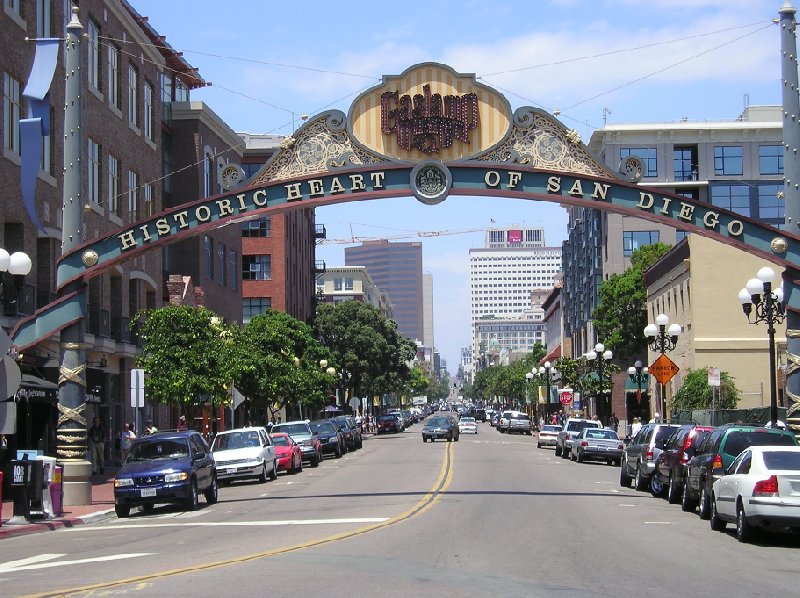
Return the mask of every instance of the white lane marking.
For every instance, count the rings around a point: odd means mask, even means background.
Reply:
[[[598,484],[613,484],[616,482],[606,481],[596,481],[593,483]]]
[[[624,507],[635,507],[638,505],[632,504],[626,504],[622,503],[617,506]]]
[[[643,523],[647,524],[658,525],[671,525],[672,522],[662,521],[646,521]]]
[[[387,517],[379,518],[353,518],[331,519],[287,520],[257,521],[197,522],[153,523],[131,524],[133,523],[102,526],[82,526],[73,528],[68,531],[72,532],[102,530],[154,528],[194,526],[201,527],[265,527],[288,526],[321,525],[356,524],[369,523],[381,523],[387,521]]]
[[[0,573],[5,573],[29,570],[33,570],[72,565],[82,564],[96,562],[105,562],[145,556],[150,556],[157,553],[130,553],[126,554],[109,555],[84,559],[50,562],[35,562],[38,561],[48,561],[65,556],[62,554],[45,554],[17,561],[12,561],[0,564]]]

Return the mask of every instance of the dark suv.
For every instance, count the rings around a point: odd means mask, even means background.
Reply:
[[[699,514],[702,519],[708,519],[711,514],[712,484],[723,475],[724,471],[742,451],[751,446],[798,446],[798,442],[794,434],[787,430],[750,425],[728,424],[716,428],[711,432],[698,448],[696,454],[687,464],[683,487],[681,506],[684,511],[692,511],[699,502]]]
[[[666,488],[667,498],[670,503],[674,504],[680,501],[686,465],[693,456],[701,443],[714,428],[707,426],[701,426],[694,424],[684,424],[668,439],[663,451],[656,460],[655,469],[655,475],[662,486]]]
[[[217,481],[215,464],[211,451],[202,435],[195,431],[158,432],[135,440],[125,462],[115,477],[114,484],[115,510],[118,517],[123,518],[128,517],[133,506],[142,506],[147,512],[157,504],[170,503],[183,503],[190,510],[198,509],[198,494],[204,494],[207,504],[214,504],[217,500]]]
[[[626,447],[623,453],[621,464],[620,483],[621,487],[630,487],[632,478],[635,482],[635,489],[644,490],[650,486],[651,492],[659,496],[662,490],[657,479],[653,474],[655,470],[655,462],[665,446],[667,441],[679,427],[679,425],[659,423],[649,423],[644,425]]]

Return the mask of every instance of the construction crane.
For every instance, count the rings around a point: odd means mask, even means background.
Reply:
[[[370,237],[360,236],[352,236],[348,239],[317,239],[317,245],[334,244],[351,244],[360,243],[368,241],[387,240],[395,240],[421,238],[427,238],[466,234],[477,232],[485,232],[487,228],[474,228],[470,229],[449,230],[433,231],[410,231],[406,234],[394,236],[374,236]]]

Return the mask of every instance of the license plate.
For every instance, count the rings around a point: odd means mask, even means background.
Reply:
[[[155,497],[157,492],[156,489],[152,488],[153,489],[141,489],[141,497]]]
[[[237,470],[235,469],[237,468],[227,468],[226,471],[227,474],[235,474]]]

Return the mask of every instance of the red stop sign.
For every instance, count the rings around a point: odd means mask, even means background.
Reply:
[[[573,402],[573,395],[571,390],[568,391],[564,390],[565,391],[560,391],[559,395],[559,399],[562,404],[567,405]]]

